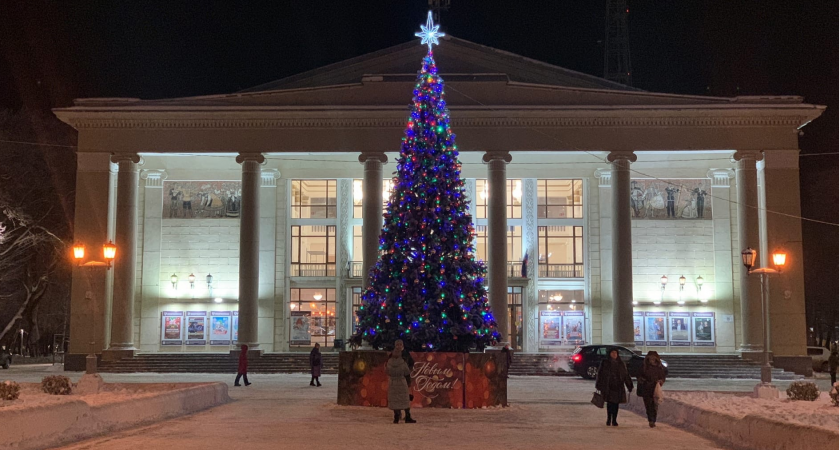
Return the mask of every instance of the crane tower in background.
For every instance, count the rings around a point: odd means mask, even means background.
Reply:
[[[632,86],[632,73],[630,59],[629,32],[628,23],[629,9],[626,0],[606,0],[606,19],[604,49],[604,75],[605,79]]]
[[[428,0],[429,7],[433,14],[433,18],[434,22],[440,24],[440,14],[441,10],[445,11],[449,9],[452,0]]]

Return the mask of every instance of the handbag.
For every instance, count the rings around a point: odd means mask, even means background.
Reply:
[[[597,391],[596,390],[593,394],[591,401],[592,404],[599,408],[603,408],[604,406],[604,401],[603,397],[601,393]]]
[[[655,386],[654,392],[653,396],[655,401],[657,404],[661,404],[664,399],[664,392],[660,384],[657,382]]]

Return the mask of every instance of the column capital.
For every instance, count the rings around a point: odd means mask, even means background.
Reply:
[[[708,169],[707,175],[712,181],[711,186],[717,188],[730,188],[730,179],[734,178],[735,172],[731,169],[726,168],[724,169],[713,169]]]
[[[369,160],[378,161],[383,164],[387,163],[388,159],[386,154],[383,152],[361,152],[358,158],[359,162],[363,164]]]
[[[633,151],[611,151],[607,156],[607,161],[611,163],[616,161],[623,160],[629,161],[631,163],[636,161],[637,157]]]
[[[756,150],[736,150],[732,156],[732,162],[738,162],[744,160],[748,160],[759,161],[763,160],[764,156],[763,152]]]
[[[599,181],[598,187],[611,187],[611,178],[612,174],[611,169],[600,168],[595,170],[594,175]]]
[[[165,170],[153,169],[143,169],[140,173],[140,178],[146,180],[145,187],[150,188],[162,188],[163,182],[168,176],[167,172]]]
[[[497,161],[499,160],[509,164],[512,160],[512,157],[508,151],[489,151],[484,154],[482,160],[483,162],[488,163],[492,161]]]
[[[275,169],[263,169],[261,172],[261,187],[276,187],[276,180],[280,178],[280,174],[279,170]]]
[[[260,164],[265,164],[265,156],[261,153],[241,153],[236,156],[236,162],[240,164],[247,161],[254,161]]]
[[[142,158],[136,153],[113,153],[111,156],[110,161],[118,164],[121,162],[131,162],[135,164],[142,164]]]

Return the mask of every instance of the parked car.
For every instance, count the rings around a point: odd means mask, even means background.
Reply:
[[[807,349],[807,354],[811,357],[813,369],[814,371],[827,372],[829,371],[829,364],[828,362],[830,354],[830,350],[822,347],[813,347],[809,346]]]
[[[624,347],[613,345],[588,345],[586,346],[578,347],[571,356],[569,362],[571,369],[580,376],[587,379],[595,379],[601,362],[609,357],[609,353],[614,349],[618,350],[619,357],[624,361],[628,368],[630,376],[636,378],[639,374],[644,362],[644,357]],[[666,361],[662,360],[666,375],[668,374],[668,365]]]
[[[0,351],[0,365],[4,369],[8,369],[10,366],[12,361],[12,357],[10,353],[6,349],[4,346]]]

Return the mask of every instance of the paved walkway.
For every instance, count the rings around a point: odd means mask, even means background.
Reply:
[[[193,415],[84,441],[61,448],[68,450],[94,449],[135,450],[139,448],[191,450],[206,450],[210,448],[241,449],[365,449],[423,449],[467,448],[483,450],[510,449],[686,449],[699,450],[723,448],[714,443],[665,424],[651,430],[643,417],[627,411],[619,413],[619,428],[605,427],[605,412],[588,404],[594,384],[581,379],[565,377],[513,377],[509,382],[511,408],[484,410],[460,410],[418,409],[413,412],[418,424],[391,424],[391,411],[379,408],[342,407],[335,405],[337,377],[322,376],[323,388],[308,387],[309,376],[301,374],[287,375],[253,375],[251,387],[229,388],[234,402]],[[104,374],[105,381],[113,382],[232,381],[230,376],[203,374]],[[669,387],[675,389],[696,388],[702,390],[750,390],[754,382],[675,380]],[[0,377],[22,381],[38,381],[46,374],[44,366],[18,367],[0,373]],[[81,374],[68,374],[75,380]]]

